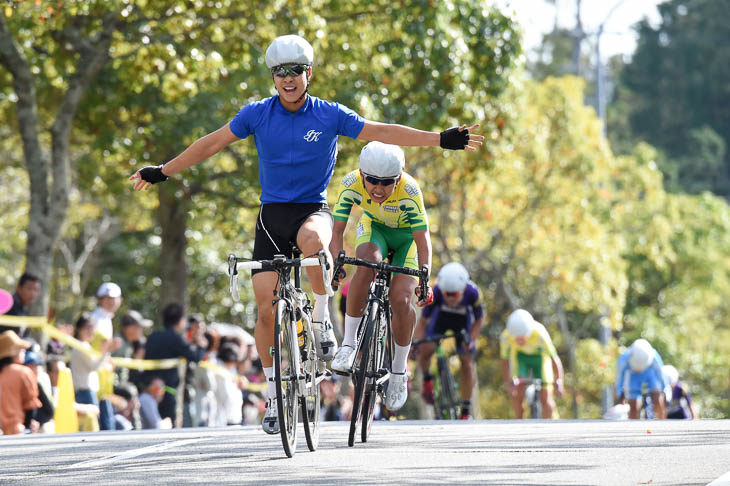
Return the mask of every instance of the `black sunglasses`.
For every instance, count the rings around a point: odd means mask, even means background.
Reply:
[[[305,64],[294,64],[292,65],[283,65],[277,66],[271,69],[271,73],[276,76],[282,78],[289,76],[296,77],[300,75],[306,71],[310,67]]]
[[[395,183],[398,178],[379,178],[369,175],[365,175],[365,180],[374,186],[379,184],[384,186],[388,186]]]

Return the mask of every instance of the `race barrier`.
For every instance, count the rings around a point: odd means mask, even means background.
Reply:
[[[180,385],[177,390],[171,388],[166,391],[176,396],[177,406],[177,416],[175,422],[177,427],[182,427],[183,390],[188,362],[182,358],[152,360],[112,357],[108,360],[113,366],[145,371],[169,369],[177,367],[180,378]],[[101,358],[101,353],[87,347],[82,342],[58,329],[44,317],[33,317],[0,315],[0,325],[22,328],[38,329],[49,337],[86,354],[93,359]],[[54,419],[61,419],[56,424],[56,433],[78,432],[79,426],[76,412],[73,405],[74,401],[74,392],[71,377],[71,370],[65,368],[59,375],[59,400]],[[200,361],[197,365],[216,374],[240,383],[242,378],[219,364],[208,361]],[[113,393],[113,370],[100,368],[98,372],[101,397]],[[263,392],[268,386],[264,383],[252,383],[245,381],[242,388],[251,392]]]

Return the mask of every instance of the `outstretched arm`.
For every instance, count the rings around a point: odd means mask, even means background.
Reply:
[[[453,148],[442,144],[445,132],[438,133],[420,130],[403,125],[382,123],[366,120],[361,132],[357,138],[361,140],[374,141],[378,141],[389,144],[404,146],[441,146],[445,148]],[[475,129],[479,128],[479,124],[475,124],[471,126],[461,125],[458,129],[459,134],[465,130],[469,130],[468,139],[464,148],[473,151],[478,147],[482,145],[483,136],[471,133]],[[447,143],[450,135],[446,135]]]
[[[229,124],[227,124],[217,130],[208,134],[194,142],[179,155],[165,164],[161,166],[162,176],[164,181],[164,176],[171,176],[183,170],[199,163],[215,154],[238,139],[231,130]],[[144,180],[139,170],[129,177],[129,180],[135,181],[134,190],[146,190],[150,188],[152,184]]]

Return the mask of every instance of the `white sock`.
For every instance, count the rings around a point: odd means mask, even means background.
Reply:
[[[407,365],[407,359],[411,345],[410,343],[406,346],[401,346],[394,342],[394,355],[392,365],[392,372],[397,374],[401,374],[405,373]]]
[[[313,321],[320,322],[324,322],[325,318],[328,317],[328,295],[321,295],[313,292],[314,298]]]
[[[272,400],[276,398],[276,384],[273,380],[274,376],[274,371],[273,367],[263,367],[264,374],[267,379],[267,391],[268,399]]]
[[[356,339],[357,331],[360,322],[363,317],[353,317],[347,314],[346,313],[344,324],[344,335],[342,343],[343,346],[350,346],[354,348]]]

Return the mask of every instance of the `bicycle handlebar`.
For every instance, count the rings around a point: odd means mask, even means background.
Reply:
[[[419,283],[420,293],[419,300],[424,301],[427,297],[427,291],[429,276],[429,270],[427,266],[423,265],[420,270],[394,265],[385,261],[375,262],[365,260],[355,257],[347,257],[345,251],[341,250],[335,261],[333,276],[337,276],[340,269],[345,265],[350,265],[361,266],[388,273],[399,273],[417,277],[419,278]],[[338,281],[332,280],[331,288],[335,289],[340,285]]]
[[[417,347],[418,345],[430,342],[437,342],[443,340],[452,338],[456,339],[460,336],[468,342],[471,342],[467,333],[465,329],[462,329],[459,334],[440,334],[413,340],[411,344],[413,347]]]
[[[251,261],[244,258],[238,257],[234,254],[229,254],[228,259],[229,289],[233,298],[237,303],[240,299],[237,281],[238,269],[255,270],[261,269],[267,271],[277,271],[289,269],[293,267],[304,267],[321,266],[323,279],[326,294],[330,296],[334,295],[333,289],[327,284],[329,277],[327,273],[329,266],[324,251],[320,250],[316,257],[298,258],[287,259],[282,255],[275,255],[273,260],[263,260]]]

